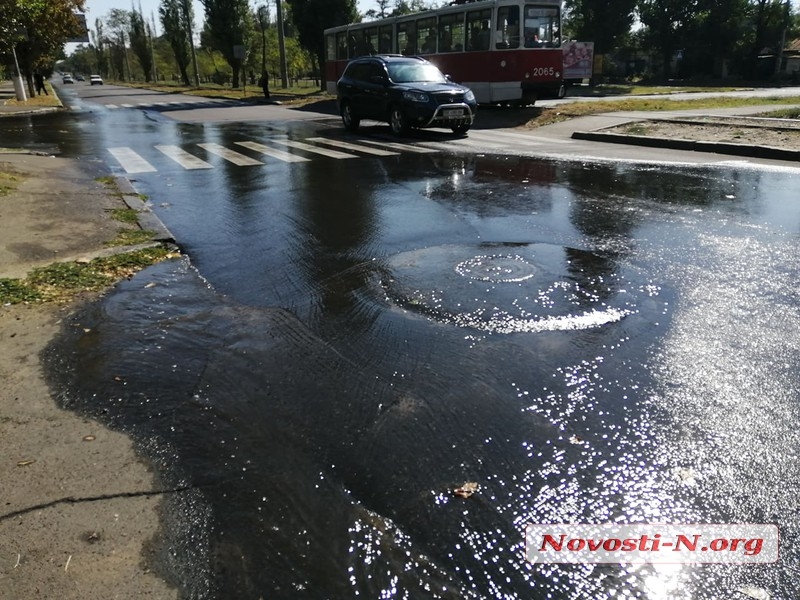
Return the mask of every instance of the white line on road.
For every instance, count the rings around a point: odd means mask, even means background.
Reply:
[[[108,148],[109,151],[120,164],[127,173],[135,173],[156,172],[156,170],[151,164],[130,148],[126,147]]]
[[[262,144],[255,142],[246,141],[242,142],[235,142],[236,144],[260,153],[287,162],[309,162],[310,159],[271,148]]]
[[[567,140],[555,139],[521,133],[497,130],[471,130],[468,136],[489,141],[496,141],[504,139],[517,142],[538,145],[542,143],[572,143],[571,140]]]
[[[171,145],[156,145],[155,148],[173,160],[186,169],[207,169],[214,168],[210,164],[188,153],[177,146]]]
[[[415,145],[384,141],[370,139],[360,138],[359,141],[364,143],[398,150],[402,152],[408,152],[424,154],[435,153],[438,151],[428,148],[420,147]]]
[[[333,158],[340,159],[357,158],[356,155],[325,149],[305,143],[286,140],[271,140],[276,143],[304,150]]]
[[[197,145],[213,154],[221,157],[230,162],[239,166],[248,166],[263,165],[264,163],[218,144],[214,143],[201,143]]]
[[[125,103],[119,105],[122,107],[125,108],[133,108],[134,105]]]
[[[399,153],[379,149],[351,143],[344,141],[321,137],[313,137],[311,138],[307,138],[307,141],[318,143],[331,145],[337,147],[379,156],[397,156]]]

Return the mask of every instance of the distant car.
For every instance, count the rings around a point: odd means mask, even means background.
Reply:
[[[85,79],[83,75],[76,75],[75,78],[76,81],[83,82],[85,81]]]
[[[420,57],[396,55],[378,55],[357,58],[349,63],[337,84],[337,100],[344,127],[351,131],[357,130],[362,119],[371,119],[388,122],[393,133],[400,135],[407,133],[411,128],[440,127],[450,128],[456,134],[463,135],[470,129],[477,111],[477,103],[474,94],[469,88],[454,83],[433,64]]]
[[[90,78],[90,85],[94,86],[95,85],[103,85],[104,83],[103,79],[98,75],[91,75]]]
[[[62,79],[62,83],[65,84],[74,84],[74,81],[71,75],[64,75]]]

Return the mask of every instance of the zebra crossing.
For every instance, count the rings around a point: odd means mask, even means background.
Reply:
[[[220,106],[239,105],[239,101],[233,100],[206,98],[199,98],[195,100],[169,101],[142,103],[132,103],[128,102],[122,103],[107,103],[103,105],[106,109],[114,110],[119,109],[158,109],[182,107],[189,108],[196,107],[199,105],[211,105]]]
[[[212,156],[240,167],[251,167],[264,165],[275,160],[286,163],[309,162],[314,155],[336,160],[350,160],[362,157],[395,157],[404,154],[437,154],[456,149],[485,151],[489,149],[507,150],[511,147],[530,147],[568,143],[568,140],[557,140],[508,131],[486,130],[471,132],[468,137],[438,141],[426,140],[409,141],[404,143],[376,138],[350,137],[346,138],[314,136],[296,140],[279,137],[257,141],[245,140],[232,142],[235,148],[216,143],[201,143],[185,148],[176,145],[160,144],[153,146],[155,156],[168,159],[167,165],[176,164],[186,170],[206,170],[214,168]],[[136,174],[157,172],[153,158],[144,156],[130,147],[114,147],[107,150],[127,174]],[[207,161],[197,155],[195,148],[199,148],[206,156]],[[145,155],[150,151],[141,150]]]

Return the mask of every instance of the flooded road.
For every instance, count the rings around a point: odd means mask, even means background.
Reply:
[[[798,485],[800,478],[798,235],[797,170],[562,162],[461,151],[314,159],[235,167],[195,150],[215,168],[189,170],[173,165],[134,178],[190,257],[145,270],[73,320],[50,352],[50,367],[64,404],[131,432],[169,487],[192,489],[168,495],[160,564],[191,598],[728,598],[744,590],[789,599],[800,585]],[[526,523],[776,523],[782,536],[779,563],[766,565],[533,565],[524,560],[524,532]],[[274,144],[328,134],[324,126],[159,126],[159,143],[232,145],[245,139]],[[467,499],[452,492],[469,481],[479,490]],[[157,164],[143,132],[137,152]]]

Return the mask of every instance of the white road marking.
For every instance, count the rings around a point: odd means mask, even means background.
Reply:
[[[435,153],[438,151],[428,148],[420,147],[415,145],[369,139],[363,138],[359,138],[359,142],[367,143],[373,145],[389,148],[405,152],[417,153],[424,154]]]
[[[135,173],[156,172],[156,169],[147,161],[129,147],[108,148],[109,151],[120,164],[127,173]]]
[[[186,169],[208,169],[213,168],[212,165],[188,153],[177,146],[171,145],[156,145],[155,148],[173,160]]]
[[[344,141],[321,137],[315,137],[311,138],[305,138],[309,141],[317,143],[326,144],[333,146],[378,156],[397,156],[399,153],[379,149],[361,145],[351,143]]]
[[[114,109],[118,108],[116,104],[105,104],[106,109],[107,108]]]
[[[524,133],[519,133],[507,131],[495,130],[471,130],[468,136],[490,141],[496,141],[504,139],[528,144],[539,145],[542,143],[573,143],[569,140],[564,140],[548,138],[541,136],[537,136]]]
[[[230,162],[239,166],[247,166],[264,165],[262,162],[215,143],[200,143],[198,146],[213,154],[221,157]]]
[[[287,162],[309,162],[310,159],[271,148],[260,143],[248,141],[242,142],[235,142],[236,144],[260,153]]]
[[[287,140],[271,140],[276,143],[304,150],[314,153],[338,159],[358,158],[356,155],[343,153],[338,151],[325,149],[305,143]]]
[[[122,107],[125,108],[133,108],[134,105],[125,103],[119,105]]]

